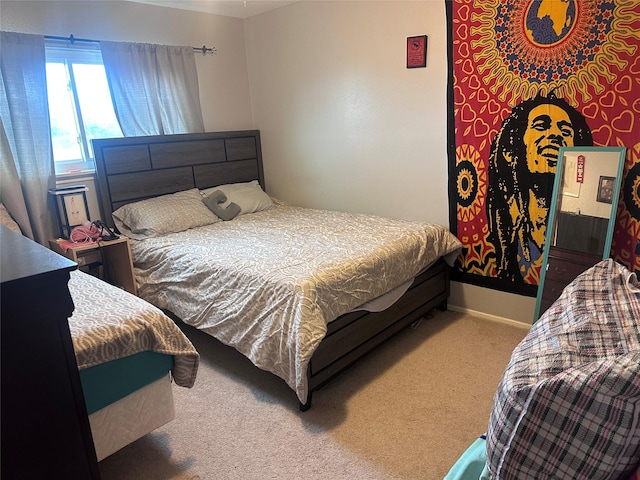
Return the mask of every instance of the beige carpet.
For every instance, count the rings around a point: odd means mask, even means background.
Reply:
[[[431,318],[401,332],[315,394],[312,408],[304,413],[299,412],[296,395],[280,379],[255,367],[236,351],[191,328],[185,330],[202,356],[196,384],[191,390],[175,386],[176,419],[100,462],[102,480],[153,479],[209,480],[217,479],[442,479],[452,464],[470,443],[485,431],[494,391],[513,349],[526,333],[527,327],[481,319],[460,313],[435,311]]]

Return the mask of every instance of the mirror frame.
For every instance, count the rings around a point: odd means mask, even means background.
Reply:
[[[614,201],[612,202],[605,242],[603,249],[602,259],[608,258],[611,253],[612,240],[622,181],[622,177],[626,154],[626,147],[606,147],[584,146],[574,146],[572,147],[560,147],[559,151],[551,203],[545,236],[545,243],[542,263],[533,320],[534,325],[539,318],[542,297],[548,264],[548,259],[551,246],[551,242],[547,241],[553,233],[553,226],[556,220],[557,204],[560,193],[560,186],[563,176],[561,173],[564,167],[566,153],[572,153],[576,155],[592,152],[611,153],[618,153],[618,162],[616,178],[613,193],[613,197]]]

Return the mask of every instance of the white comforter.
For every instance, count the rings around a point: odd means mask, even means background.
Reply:
[[[292,207],[278,204],[275,208],[257,213],[238,216],[234,220],[131,243],[139,295],[155,305],[173,312],[185,322],[236,348],[258,366],[283,378],[303,403],[308,399],[306,371],[310,358],[327,331],[327,323],[407,281],[443,255],[451,265],[462,247],[456,237],[443,227],[426,223]]]

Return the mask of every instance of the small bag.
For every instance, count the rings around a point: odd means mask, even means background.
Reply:
[[[97,220],[93,222],[84,222],[83,224],[73,228],[69,237],[69,240],[74,243],[93,243],[93,242],[114,240],[120,238],[100,220]]]
[[[81,225],[74,227],[71,231],[69,237],[69,241],[76,243],[92,243],[100,240],[100,233],[97,227],[93,223],[86,221]]]
[[[93,222],[92,221],[92,225],[96,227],[102,240],[106,241],[115,240],[119,238],[119,236],[105,224],[101,220],[97,220]]]

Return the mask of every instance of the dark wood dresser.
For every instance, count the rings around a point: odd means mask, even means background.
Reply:
[[[551,246],[549,250],[547,273],[544,283],[544,287],[540,304],[540,316],[555,302],[562,292],[564,288],[580,274],[597,263],[602,260],[602,256],[590,254],[553,246]]]
[[[69,272],[78,267],[74,262],[0,225],[0,278],[1,392],[0,396],[1,458],[0,474],[3,479],[99,479],[98,466],[68,323],[74,307],[68,288]]]

